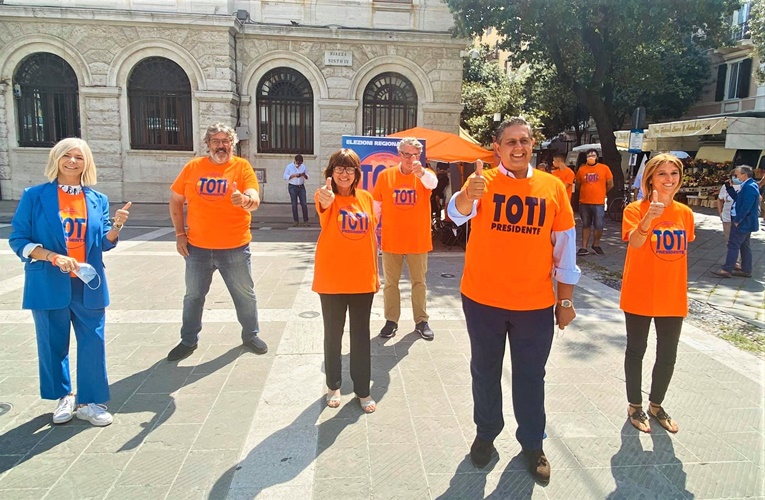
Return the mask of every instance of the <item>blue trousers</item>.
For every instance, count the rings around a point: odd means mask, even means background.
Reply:
[[[750,243],[751,232],[746,232],[738,230],[736,226],[731,225],[730,233],[727,244],[727,253],[726,260],[722,267],[725,271],[732,272],[739,254],[739,251],[741,255],[741,268],[743,273],[752,273],[753,265],[753,258]]]
[[[32,310],[35,325],[39,363],[40,391],[42,399],[56,400],[72,392],[72,387],[69,364],[70,324],[74,329],[77,341],[77,402],[83,404],[107,402],[110,398],[109,386],[107,377],[104,329],[105,325],[105,309],[88,309],[83,306],[83,282],[77,278],[71,278],[72,298],[68,308],[49,310]]]
[[[302,209],[303,221],[308,223],[308,211],[306,199],[306,189],[304,185],[298,185],[288,184],[288,189],[292,207],[292,213],[294,222],[299,222],[297,206],[299,200]]]
[[[546,422],[544,403],[544,388],[545,366],[551,349],[554,325],[553,307],[538,310],[522,311],[511,311],[481,304],[462,295],[462,301],[471,347],[471,362],[472,388],[474,403],[474,419],[477,429],[477,437],[492,442],[504,428],[501,382],[506,341],[509,340],[512,366],[512,388],[513,408],[517,424],[516,437],[524,451],[541,450]]]
[[[233,300],[238,320],[242,328],[242,341],[249,340],[259,333],[257,303],[251,271],[251,257],[249,245],[232,249],[205,249],[188,245],[189,255],[186,259],[185,281],[186,285],[186,293],[183,300],[183,308],[181,334],[181,343],[190,346],[195,345],[202,328],[202,317],[206,296],[209,290],[215,270],[219,271]]]

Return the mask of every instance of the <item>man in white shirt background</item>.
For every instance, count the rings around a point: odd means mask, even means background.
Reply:
[[[288,183],[288,187],[292,208],[292,213],[294,222],[293,226],[297,227],[301,225],[299,221],[297,206],[299,200],[302,209],[303,221],[304,226],[309,226],[308,217],[308,211],[306,197],[305,181],[309,178],[306,167],[304,164],[302,155],[299,154],[294,157],[294,162],[290,163],[285,169],[283,177]]]

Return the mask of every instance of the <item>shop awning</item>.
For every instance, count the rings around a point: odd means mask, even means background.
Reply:
[[[650,125],[644,136],[643,151],[667,151],[672,150],[695,151],[700,149],[699,139],[703,136],[725,134],[725,148],[734,150],[739,149],[762,149],[765,144],[765,118],[749,117],[715,117],[654,124]],[[629,130],[615,131],[617,146],[627,147],[629,140]]]

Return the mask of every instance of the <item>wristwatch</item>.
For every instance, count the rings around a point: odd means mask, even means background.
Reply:
[[[572,300],[568,299],[560,299],[558,303],[561,307],[566,308],[571,308],[573,307],[573,303]]]

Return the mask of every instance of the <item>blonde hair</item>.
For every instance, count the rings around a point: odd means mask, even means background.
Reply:
[[[82,153],[85,165],[80,180],[82,186],[94,186],[97,182],[96,168],[91,150],[86,142],[79,138],[67,138],[58,142],[51,148],[45,169],[44,174],[47,178],[51,182],[57,179],[59,174],[59,162],[64,155],[73,149],[79,148]]]
[[[683,169],[683,165],[682,161],[672,154],[664,153],[652,157],[647,163],[644,170],[641,186],[644,194],[643,198],[643,202],[650,202],[653,190],[652,177],[659,166],[665,163],[670,163],[679,169],[680,180],[674,194],[679,190],[682,185]]]

